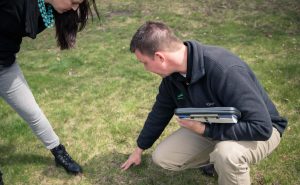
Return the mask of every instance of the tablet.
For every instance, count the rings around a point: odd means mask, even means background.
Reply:
[[[199,121],[205,123],[237,123],[241,116],[241,115],[240,111],[233,107],[213,107],[209,108],[179,108],[175,109],[175,115],[176,115],[181,119],[189,119]]]

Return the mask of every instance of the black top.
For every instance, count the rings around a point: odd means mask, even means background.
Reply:
[[[45,27],[40,16],[37,4],[37,0],[1,0],[0,3],[0,67],[7,67],[13,64],[15,60],[15,54],[19,52],[21,43],[22,41],[22,37],[28,36],[34,39],[38,33],[45,29]]]
[[[140,148],[145,149],[149,148],[161,134],[174,114],[175,108],[193,107],[197,108],[214,107],[234,107],[241,112],[241,117],[237,124],[214,124],[206,125],[204,136],[216,140],[236,140],[253,141],[266,140],[272,135],[272,127],[275,127],[282,134],[287,124],[286,120],[280,116],[275,106],[247,64],[227,50],[213,46],[202,45],[195,41],[189,41],[184,43],[188,49],[188,57],[187,74],[188,80],[178,73],[174,73],[162,80],[156,100],[141,132],[137,140],[137,144]]]

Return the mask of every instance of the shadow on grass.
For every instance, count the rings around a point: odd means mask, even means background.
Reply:
[[[16,153],[16,148],[15,146],[10,144],[5,144],[7,145],[0,145],[0,165],[3,166],[17,165],[38,164],[45,164],[50,163],[48,162],[52,160],[50,157],[43,156],[36,154],[30,154]]]
[[[161,184],[168,185],[166,184],[178,185],[187,184],[191,185],[196,184],[216,184],[216,178],[212,178],[203,176],[200,171],[196,169],[183,171],[184,172],[174,172],[165,170],[157,166],[153,163],[149,154],[143,155],[143,160],[141,165],[132,167],[126,171],[122,171],[120,168],[121,164],[127,160],[129,154],[124,154],[116,152],[112,152],[105,155],[96,156],[87,162],[84,167],[85,171],[85,176],[91,184],[100,185],[107,185],[105,184],[116,185],[122,184],[135,185],[137,184],[142,185],[154,185]]]

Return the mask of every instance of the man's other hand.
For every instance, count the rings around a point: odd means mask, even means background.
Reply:
[[[140,164],[141,162],[141,158],[143,150],[138,147],[137,147],[134,152],[130,155],[126,162],[121,165],[121,169],[124,171],[128,169],[133,165],[135,166]]]

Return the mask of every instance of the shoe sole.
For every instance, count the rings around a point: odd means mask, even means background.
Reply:
[[[71,174],[77,176],[77,175],[81,176],[83,174],[82,170],[81,172],[73,172],[69,171],[62,166],[64,165],[62,165],[58,162],[55,160],[56,167],[60,167],[64,169],[68,174]]]

